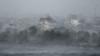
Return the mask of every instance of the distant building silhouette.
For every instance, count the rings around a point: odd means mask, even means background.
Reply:
[[[56,22],[53,18],[50,18],[52,17],[48,15],[48,16],[44,18],[40,18],[38,27],[42,30],[50,30],[54,28],[55,28]]]

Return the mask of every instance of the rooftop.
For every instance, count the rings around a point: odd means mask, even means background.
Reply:
[[[39,21],[44,21],[53,22],[57,22],[50,16],[46,16],[48,17],[42,18],[41,17]]]

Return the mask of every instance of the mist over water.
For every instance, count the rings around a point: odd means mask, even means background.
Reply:
[[[100,10],[100,0],[0,0],[0,56],[2,55],[7,56],[5,55],[12,56],[67,56],[99,56],[100,54]]]

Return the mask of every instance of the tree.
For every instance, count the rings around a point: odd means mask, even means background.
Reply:
[[[92,33],[92,35],[91,39],[92,37],[91,42],[96,44],[97,42],[98,44],[98,35],[96,33]]]
[[[80,43],[84,44],[82,43],[88,43],[90,36],[89,32],[84,31],[80,31],[77,33],[78,37],[77,42]]]
[[[31,26],[28,30],[30,31],[30,35],[35,35],[33,34],[37,33],[37,28],[35,26]]]
[[[19,32],[17,37],[19,38],[17,38],[20,43],[27,42],[28,42],[28,33],[25,29],[24,31],[21,31]]]
[[[7,31],[0,33],[0,42],[7,42],[9,38],[10,31]]]

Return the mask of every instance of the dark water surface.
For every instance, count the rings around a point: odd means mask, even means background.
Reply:
[[[73,46],[59,45],[34,45],[30,44],[32,45],[22,44],[0,44],[0,56],[100,56],[100,48],[98,47],[87,47],[77,46]]]
[[[100,54],[49,54],[43,53],[45,54],[0,54],[0,56],[100,56]]]

